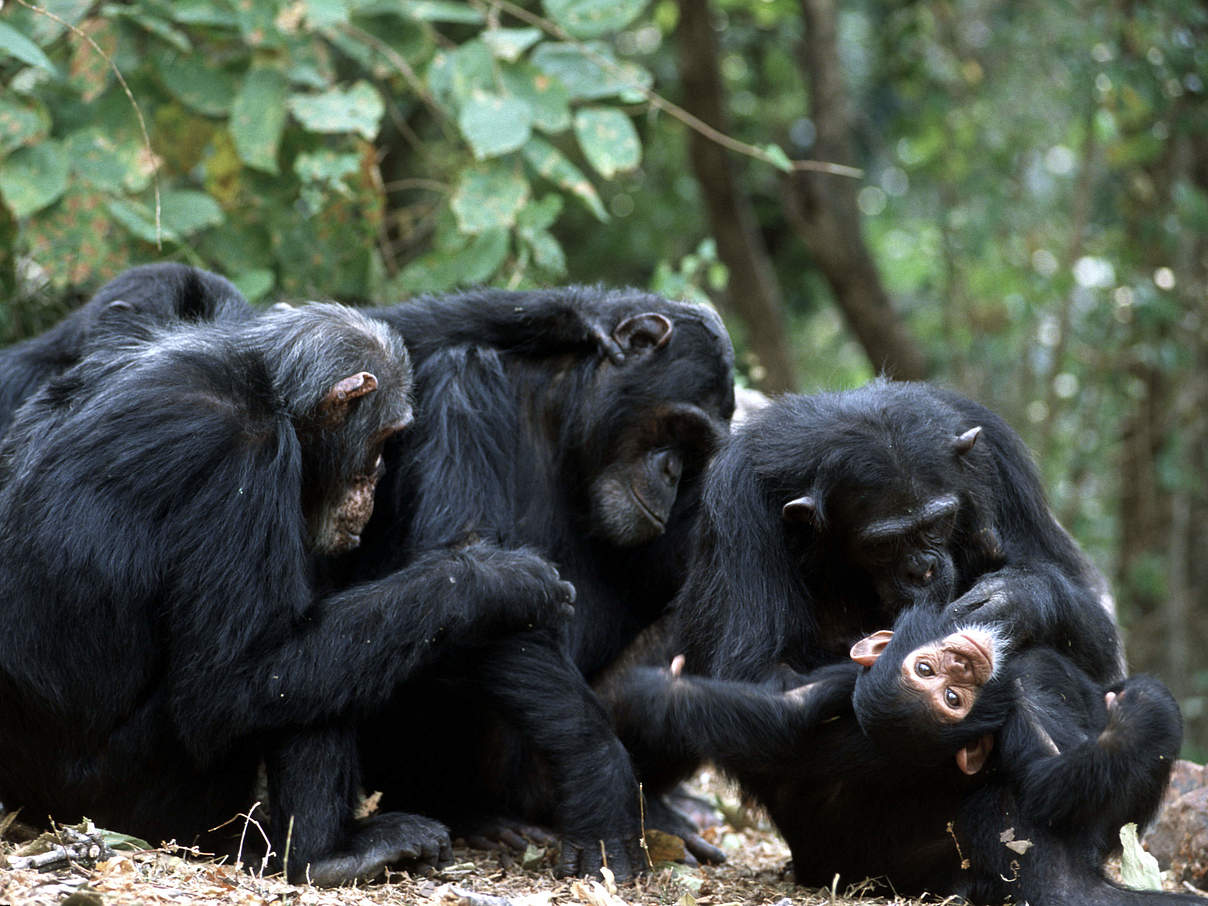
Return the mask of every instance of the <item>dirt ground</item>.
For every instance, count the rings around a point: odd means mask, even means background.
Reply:
[[[723,865],[692,867],[664,862],[638,880],[618,886],[593,880],[555,879],[550,868],[555,854],[532,846],[522,855],[455,846],[453,862],[426,878],[393,872],[384,882],[333,890],[287,884],[277,876],[265,876],[253,865],[242,868],[194,857],[186,858],[168,849],[117,853],[101,860],[89,857],[88,846],[76,847],[74,861],[45,872],[12,866],[7,860],[25,852],[13,841],[0,841],[0,906],[107,906],[138,903],[142,906],[178,906],[193,903],[238,906],[277,904],[293,906],[529,906],[832,906],[856,902],[864,906],[956,903],[955,898],[919,900],[876,897],[850,899],[869,890],[870,884],[838,881],[834,890],[810,890],[796,886],[785,873],[789,852],[761,814],[742,807],[734,790],[705,771],[695,779],[695,793],[718,803],[728,822],[706,830],[705,837],[725,850],[729,859]]]

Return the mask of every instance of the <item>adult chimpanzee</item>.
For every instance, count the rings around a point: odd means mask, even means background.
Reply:
[[[782,668],[801,672],[845,656],[853,641],[887,624],[908,604],[926,602],[981,623],[1004,623],[1014,641],[1050,644],[1099,683],[1123,676],[1121,651],[1103,579],[1052,516],[1025,446],[1001,418],[977,403],[929,385],[876,381],[854,391],[782,398],[749,417],[715,461],[707,476],[699,543],[688,580],[677,601],[677,644],[691,671],[722,678],[758,680]]]
[[[867,736],[851,709],[851,695],[869,678],[851,664],[831,664],[805,675],[806,685],[780,694],[769,685],[676,676],[674,671],[637,670],[626,675],[613,702],[618,729],[640,765],[648,755],[658,764],[672,750],[685,759],[712,759],[765,807],[792,850],[795,879],[808,886],[831,886],[836,875],[851,882],[873,877],[892,885],[896,892],[959,895],[977,903],[1023,902],[1075,906],[1199,901],[1194,897],[1125,891],[1106,880],[1101,869],[1123,823],[1147,821],[1158,805],[1181,740],[1182,724],[1175,702],[1160,682],[1136,676],[1108,689],[1053,649],[1034,645],[1014,652],[979,628],[954,632],[933,607],[911,609],[899,620],[902,646],[855,653],[868,663],[880,654],[892,686],[901,683],[901,664],[938,663],[944,651],[968,658],[971,645],[988,663],[971,667],[961,691],[970,709],[954,722],[940,716],[903,757],[898,722],[864,709],[878,733]],[[939,641],[912,646],[916,637]]]
[[[0,437],[6,431],[15,411],[47,378],[65,371],[79,360],[97,330],[122,333],[128,323],[134,331],[144,326],[167,325],[175,322],[242,321],[252,317],[254,311],[233,284],[218,275],[182,264],[169,262],[130,268],[102,287],[89,301],[43,334],[0,350]]]
[[[588,681],[668,604],[682,578],[703,466],[726,431],[733,404],[731,345],[718,317],[707,309],[636,291],[570,288],[531,292],[488,291],[418,299],[375,313],[407,335],[415,366],[418,426],[387,447],[388,470],[358,560],[361,571],[394,568],[425,551],[457,548],[466,538],[485,537],[507,547],[529,545],[547,555],[577,590],[575,614],[566,637],[538,627],[522,641],[450,647],[451,651],[362,730],[367,786],[385,791],[384,802],[438,816],[466,834],[505,833],[515,823],[552,826],[564,835],[560,873],[589,873],[601,865],[601,840],[611,869],[622,878],[638,867],[639,799],[631,765]],[[416,724],[428,728],[423,747],[406,742]]]
[[[353,548],[370,513],[384,443],[412,421],[410,368],[402,340],[385,325],[339,306],[317,305],[268,313],[248,322],[152,328],[120,344],[100,343],[78,364],[45,384],[19,412],[0,452],[0,799],[32,818],[81,816],[149,838],[227,844],[205,833],[247,808],[260,759],[267,762],[273,842],[291,877],[329,884],[372,875],[394,859],[437,860],[449,841],[443,824],[415,815],[384,813],[359,823],[352,818],[357,781],[356,725],[419,668],[459,642],[563,621],[572,590],[542,557],[478,542],[434,556],[417,555],[396,573],[328,595],[313,580],[317,558]]]

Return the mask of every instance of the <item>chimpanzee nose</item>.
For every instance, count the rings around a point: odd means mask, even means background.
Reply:
[[[938,563],[938,557],[930,553],[915,553],[908,557],[905,567],[905,574],[908,580],[919,585],[925,585],[930,583],[934,577]]]

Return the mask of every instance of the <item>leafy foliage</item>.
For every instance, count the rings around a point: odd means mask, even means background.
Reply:
[[[549,0],[547,27],[501,23],[475,6],[455,2],[356,0],[140,0],[120,5],[61,0],[17,5],[0,26],[0,199],[21,228],[5,250],[65,264],[46,271],[57,285],[94,285],[164,243],[164,250],[222,271],[256,298],[277,293],[365,298],[500,279],[528,283],[565,274],[565,253],[550,228],[562,209],[559,195],[575,197],[599,220],[608,219],[597,190],[574,159],[581,155],[604,180],[639,165],[642,141],[618,103],[632,101],[653,79],[639,65],[618,61],[610,45],[567,43],[564,36],[607,38],[642,14],[646,1]],[[394,209],[407,209],[380,166],[421,135],[427,152],[424,170],[411,169],[396,182],[427,179],[441,197],[423,220],[442,227],[417,236],[391,218]],[[131,99],[147,122],[150,146],[145,145]],[[538,209],[525,207],[539,190],[547,193]]]

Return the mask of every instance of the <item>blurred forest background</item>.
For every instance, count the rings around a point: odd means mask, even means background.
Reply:
[[[879,371],[951,385],[1001,411],[1033,448],[1058,515],[1114,582],[1133,669],[1159,673],[1181,699],[1189,725],[1188,756],[1208,756],[1208,76],[1208,10],[1200,0],[850,0],[130,0],[0,1],[0,335],[7,344],[42,329],[127,265],[170,257],[225,273],[253,300],[316,298],[381,302],[477,282],[519,287],[569,281],[632,284],[714,301],[735,337],[744,383],[769,392],[853,387]]]

